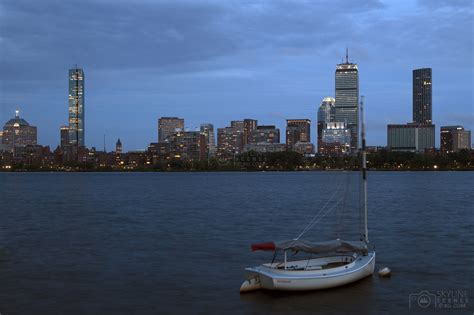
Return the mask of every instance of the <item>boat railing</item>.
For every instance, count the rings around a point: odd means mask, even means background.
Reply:
[[[327,264],[318,265],[310,264],[313,261],[320,259],[331,257],[331,258],[340,257],[340,259],[336,259],[335,262],[347,264],[351,263],[357,259],[360,255],[356,253],[333,253],[329,257],[327,253],[325,254],[312,254],[308,257],[296,257],[296,255],[293,255],[289,258],[287,255],[286,251],[284,251],[283,261],[279,261],[275,262],[274,259],[271,263],[263,264],[270,268],[276,269],[295,270],[307,270],[324,269],[323,266]],[[326,262],[329,264],[334,262]]]

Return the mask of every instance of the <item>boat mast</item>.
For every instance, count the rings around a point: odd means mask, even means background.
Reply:
[[[363,193],[364,227],[364,241],[368,244],[368,227],[367,212],[368,214],[367,207],[367,186],[366,153],[365,125],[364,112],[364,96],[361,96],[360,104],[361,126],[361,138],[362,160],[362,177]]]

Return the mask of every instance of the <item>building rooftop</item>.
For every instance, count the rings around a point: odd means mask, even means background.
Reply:
[[[443,130],[464,130],[463,126],[459,125],[455,125],[457,126],[441,126],[440,129]]]
[[[29,126],[30,126],[28,122],[22,118],[19,117],[19,110],[15,111],[15,117],[6,122],[4,128],[9,127]]]

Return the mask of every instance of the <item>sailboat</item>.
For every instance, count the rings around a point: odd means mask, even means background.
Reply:
[[[251,247],[252,251],[262,250],[275,252],[273,262],[263,264],[259,266],[246,268],[246,280],[241,284],[240,293],[261,289],[295,291],[325,289],[344,285],[352,283],[372,275],[375,267],[375,250],[368,238],[367,205],[366,143],[365,138],[365,126],[363,110],[363,97],[361,97],[360,107],[361,119],[361,154],[363,222],[364,226],[361,239],[356,241],[339,239],[319,242],[301,239],[305,232],[312,228],[318,220],[313,219],[298,237],[294,239],[254,244]],[[309,259],[288,260],[288,252],[301,252],[310,254]],[[275,257],[278,252],[283,252],[283,261],[275,261]]]

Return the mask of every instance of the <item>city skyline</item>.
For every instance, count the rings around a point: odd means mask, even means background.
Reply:
[[[290,127],[289,121],[309,122],[302,140],[302,146],[297,151],[304,150],[310,150],[306,153],[316,152],[326,154],[326,148],[320,152],[321,136],[325,132],[324,125],[332,124],[329,129],[341,129],[348,128],[349,150],[355,152],[358,142],[357,138],[359,117],[358,110],[359,104],[352,99],[359,101],[358,72],[358,65],[348,61],[348,48],[346,48],[346,59],[336,66],[335,77],[335,94],[339,96],[339,109],[336,103],[336,99],[329,97],[325,97],[317,108],[316,115],[316,127],[311,127],[311,119],[306,118],[294,119],[286,119],[286,146],[291,149],[294,144],[290,144],[293,140],[288,140]],[[87,147],[84,137],[85,106],[84,71],[75,64],[74,69],[69,69],[68,126],[59,126],[59,146],[69,145]],[[418,125],[431,125],[432,121],[432,68],[427,68],[413,69],[412,104],[412,120],[405,125],[401,124],[387,124],[389,136],[385,145],[376,144],[376,146],[392,148],[393,144],[393,128],[412,128]],[[211,137],[220,136],[213,131],[213,123],[201,123],[192,130],[185,123],[185,119],[177,117],[161,117],[157,118],[157,139],[160,144],[177,130],[190,133],[197,132],[204,133],[208,142],[208,130],[203,130],[203,126],[211,127],[212,132]],[[252,131],[257,128],[257,120],[250,118],[245,118],[241,120],[232,120],[230,124],[241,123],[244,136],[242,140],[242,149],[248,142]],[[427,138],[432,138],[422,145],[421,150],[428,148],[439,148],[443,145],[442,140],[435,141],[436,124],[432,124],[432,131],[421,130],[430,134]],[[331,113],[323,113],[325,105],[331,105]],[[106,152],[106,135],[103,134],[103,148]],[[330,115],[322,120],[329,119],[325,123],[321,121],[321,115]],[[316,140],[311,142],[311,135],[314,131]],[[311,144],[311,149],[304,146],[304,143]],[[411,136],[407,136],[405,141],[411,141]],[[15,110],[15,116],[18,117],[19,109]],[[329,141],[342,141],[342,139],[334,139]],[[122,151],[122,144],[119,137],[120,148]],[[328,136],[330,140],[335,135]],[[439,127],[441,134],[443,127]],[[208,150],[212,147],[208,143]],[[327,104],[330,100],[333,104]],[[275,126],[263,126],[275,128]],[[141,148],[137,151],[146,149]]]
[[[181,2],[155,4],[140,2],[131,13],[123,4],[111,7],[104,1],[79,3],[72,19],[68,6],[62,3],[38,4],[5,1],[2,5],[4,13],[0,30],[3,57],[0,61],[0,79],[2,84],[0,102],[0,121],[7,121],[18,108],[31,124],[38,126],[38,143],[54,147],[59,143],[58,128],[67,124],[67,70],[77,63],[88,74],[87,93],[86,146],[102,148],[105,133],[108,151],[113,148],[118,137],[123,141],[124,151],[146,148],[147,144],[156,138],[156,119],[165,116],[185,117],[189,130],[198,130],[202,122],[212,123],[216,130],[227,125],[230,120],[250,118],[284,131],[286,119],[307,118],[313,122],[311,132],[315,144],[317,109],[324,96],[334,96],[334,69],[344,56],[348,45],[351,62],[358,63],[360,95],[366,95],[368,144],[386,145],[386,125],[406,121],[411,115],[412,69],[429,67],[433,69],[433,118],[438,136],[440,126],[462,125],[468,130],[473,130],[472,95],[472,5],[467,1],[457,1],[451,4],[440,1],[423,1],[401,4],[393,2],[365,1],[355,8],[348,2],[330,4],[310,3],[286,4],[282,2],[245,4],[237,6],[215,2],[196,4]],[[81,21],[93,21],[104,31],[98,33],[86,25],[81,36],[74,39],[76,49],[71,50],[71,30],[83,26]],[[329,11],[333,12],[328,22],[313,18]],[[113,27],[123,15],[129,18],[117,30]],[[183,19],[193,22],[200,27],[190,27]],[[403,33],[402,39],[394,43],[387,38],[398,38]],[[96,14],[110,8],[106,16]],[[223,28],[224,16],[231,20]],[[147,40],[150,35],[162,40]],[[56,9],[52,15],[47,7]]]

